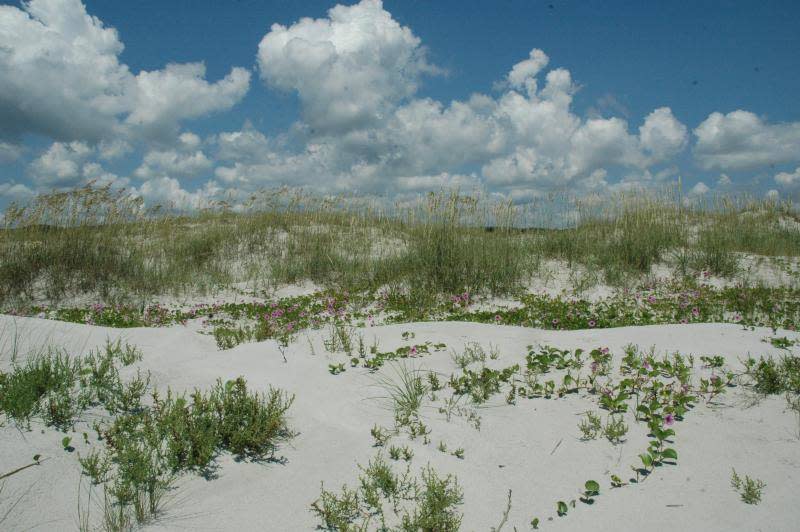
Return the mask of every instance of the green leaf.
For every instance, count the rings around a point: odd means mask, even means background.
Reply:
[[[599,493],[599,489],[600,489],[599,483],[593,480],[588,480],[585,484],[586,492],[594,494]]]
[[[557,504],[557,512],[559,516],[563,516],[567,514],[568,510],[568,507],[566,503],[562,501],[558,501]]]
[[[639,456],[642,462],[646,468],[650,468],[653,464],[653,460],[650,454],[640,454]]]
[[[662,451],[662,457],[670,459],[677,460],[678,456],[676,450],[672,448],[668,448]]]
[[[532,528],[536,530],[537,528],[538,530],[539,522],[539,518],[534,518],[530,523]]]
[[[35,462],[39,462],[41,455],[39,454],[35,454],[33,457],[33,461]]]
[[[64,449],[66,449],[70,446],[71,438],[71,437],[66,436],[68,437],[64,437],[61,442]]]

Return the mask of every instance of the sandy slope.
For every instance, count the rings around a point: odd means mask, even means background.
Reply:
[[[770,398],[750,407],[745,389],[733,389],[714,406],[700,405],[675,427],[679,465],[661,468],[641,485],[610,490],[608,478],[613,472],[627,479],[647,443],[644,428],[632,422],[627,443],[614,447],[607,440],[579,441],[578,414],[598,407],[587,398],[572,396],[556,400],[520,400],[516,406],[508,406],[501,395],[480,412],[483,421],[479,432],[459,417],[448,422],[432,406],[423,410],[426,423],[433,429],[429,446],[400,435],[394,441],[414,448],[413,471],[430,462],[440,473],[456,473],[465,493],[463,530],[487,530],[500,521],[509,488],[513,493],[508,529],[528,530],[531,517],[539,516],[543,530],[796,530],[800,515],[796,488],[800,483],[800,445],[797,422],[782,398]],[[137,367],[151,371],[155,386],[180,390],[208,386],[216,380],[244,375],[253,389],[276,385],[297,395],[291,411],[292,425],[300,434],[280,452],[287,460],[284,465],[237,463],[225,455],[219,459],[218,479],[208,481],[189,474],[181,479],[164,516],[154,530],[313,530],[317,523],[308,506],[319,494],[320,480],[329,488],[356,483],[358,463],[364,464],[376,453],[369,432],[374,423],[392,426],[392,418],[372,373],[355,368],[335,377],[327,372],[328,362],[345,362],[347,357],[324,352],[321,331],[303,335],[288,350],[285,364],[274,342],[245,344],[228,351],[218,351],[212,337],[197,334],[193,326],[123,330],[3,316],[0,320],[6,339],[14,328],[28,345],[49,342],[80,352],[121,335],[144,351],[144,359]],[[498,345],[502,356],[490,364],[499,367],[525,361],[526,345],[541,343],[567,348],[608,346],[618,356],[627,343],[686,354],[721,354],[737,369],[737,358],[781,352],[762,342],[772,331],[714,324],[639,327],[566,332],[453,322],[408,324],[372,328],[363,331],[368,344],[376,336],[383,350],[402,346],[401,331],[415,331],[415,342],[442,342],[459,351],[467,341]],[[11,426],[0,428],[0,472],[28,463],[35,452],[51,459],[8,480],[1,509],[12,499],[23,497],[2,527],[12,530],[67,530],[76,528],[80,474],[76,456],[60,449],[61,434],[35,425],[30,433]],[[757,506],[744,505],[729,485],[731,467],[766,481],[763,502]],[[555,500],[575,498],[586,479],[600,480],[603,492],[591,508],[581,504],[564,518],[555,517]],[[433,369],[448,375],[457,368],[447,352],[412,360],[413,366]],[[438,442],[466,449],[464,461],[437,451]],[[80,424],[73,439],[78,453],[87,451],[80,434],[85,428]],[[312,356],[308,340],[316,346]]]

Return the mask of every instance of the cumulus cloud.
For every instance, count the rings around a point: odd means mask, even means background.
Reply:
[[[694,131],[697,140],[694,150],[695,157],[701,166],[706,169],[741,170],[800,160],[800,122],[781,124],[769,124],[752,112],[737,110],[724,115],[718,112],[711,113]]]
[[[312,128],[322,133],[342,132],[372,124],[382,119],[398,103],[416,92],[422,74],[437,71],[428,61],[420,40],[409,28],[401,26],[383,7],[381,0],[363,0],[352,6],[338,5],[328,11],[328,18],[316,19],[304,18],[288,27],[275,23],[259,43],[257,59],[261,78],[270,85],[286,91],[297,91],[303,107],[304,118]]]
[[[652,165],[665,162],[686,147],[688,129],[676,119],[669,108],[658,108],[646,117],[638,132],[630,132],[627,121],[616,117],[583,119],[571,109],[576,87],[568,70],[558,67],[545,72],[550,59],[538,48],[508,70],[496,98],[481,93],[446,105],[433,99],[411,97],[423,67],[399,68],[397,61],[425,60],[414,52],[422,49],[417,37],[394,21],[377,1],[365,0],[355,6],[334,8],[324,20],[303,19],[290,27],[275,25],[262,41],[258,56],[262,78],[274,86],[299,91],[307,131],[306,145],[290,150],[248,126],[239,131],[216,135],[217,156],[228,163],[215,169],[215,176],[226,185],[255,188],[277,184],[312,184],[324,190],[355,190],[365,193],[398,193],[422,183],[432,184],[453,181],[479,183],[518,197],[532,197],[552,187],[599,191],[609,188],[609,168],[633,169],[641,176]],[[342,79],[353,80],[356,93],[342,92]],[[361,59],[366,43],[374,44],[377,53]],[[376,95],[380,99],[353,98],[362,91]],[[347,114],[334,109],[339,103],[354,112]],[[390,88],[383,86],[395,76],[401,76]]]
[[[782,188],[786,190],[791,190],[800,189],[800,166],[792,172],[781,172],[774,176],[774,181]]]
[[[223,191],[214,181],[207,182],[205,186],[195,191],[186,191],[177,179],[168,177],[159,177],[147,181],[137,188],[133,189],[132,193],[136,196],[142,197],[146,204],[153,206],[158,205],[177,210],[195,210],[209,207],[212,203],[220,197]]]
[[[7,182],[9,183],[0,183],[0,198],[6,199],[12,201],[23,201],[29,199],[35,195],[35,192],[30,188],[24,184]]]
[[[200,148],[201,140],[195,133],[186,132],[179,136],[179,144],[176,149],[164,150],[151,150],[146,153],[141,164],[134,172],[135,176],[142,179],[148,179],[159,176],[180,177],[195,177],[211,169],[214,164]]]
[[[669,108],[662,107],[655,110],[648,115],[639,130],[639,135],[641,146],[651,157],[652,162],[661,162],[669,159],[683,150],[688,142],[688,132],[686,127],[676,119]]]
[[[548,57],[541,49],[532,49],[529,55],[529,59],[516,63],[507,76],[507,80],[510,86],[517,89],[522,88],[526,88],[530,92],[536,92],[535,79],[539,72],[550,62]],[[535,83],[528,88],[530,82]]]
[[[162,70],[139,73],[135,78],[135,82],[130,89],[131,111],[125,120],[125,124],[138,128],[148,137],[166,138],[177,129],[180,120],[198,117],[216,111],[229,109],[243,97],[249,88],[250,74],[246,69],[236,67],[224,78],[214,83],[208,83],[205,79],[205,65],[201,63],[190,63],[186,64],[169,64]]]
[[[69,143],[55,142],[38,157],[29,164],[28,172],[37,188],[62,188],[85,184],[91,182],[99,186],[109,184],[120,187],[128,186],[129,180],[106,170],[101,164],[90,160],[98,151],[84,142],[74,141]]]
[[[223,161],[234,161],[247,163],[251,163],[261,161],[265,155],[272,149],[271,143],[265,135],[254,128],[251,123],[247,122],[242,130],[231,132],[223,132],[216,136],[214,140],[217,146],[216,159]]]
[[[43,186],[69,186],[77,184],[82,177],[82,166],[92,153],[93,149],[84,142],[75,141],[69,143],[55,142],[43,153],[30,164],[29,171],[35,184]]]
[[[104,25],[97,17],[89,15],[80,0],[31,0],[20,7],[0,6],[0,138],[15,139],[26,133],[40,134],[62,141],[80,140],[92,143],[123,134],[152,135],[162,139],[177,129],[179,121],[216,111],[228,109],[247,92],[250,74],[246,69],[235,68],[222,80],[212,83],[205,80],[205,66],[201,63],[171,64],[162,70],[134,74],[118,59],[124,47],[115,29]]]
[[[676,174],[659,168],[687,147],[688,130],[667,107],[657,108],[638,123],[614,116],[580,116],[572,102],[578,88],[567,68],[551,67],[547,54],[536,48],[507,70],[492,95],[478,93],[445,103],[416,95],[423,76],[439,72],[428,61],[420,39],[394,19],[379,0],[364,0],[351,6],[335,6],[321,19],[304,18],[286,26],[274,24],[261,40],[256,59],[260,78],[270,87],[298,93],[303,119],[282,134],[267,136],[247,122],[239,131],[220,132],[203,139],[192,133],[180,133],[180,121],[232,107],[248,91],[250,72],[236,67],[220,81],[207,82],[203,63],[169,64],[160,70],[135,74],[118,60],[123,46],[115,30],[88,14],[79,0],[33,0],[22,8],[0,7],[0,118],[16,112],[12,127],[0,121],[0,140],[31,131],[59,139],[29,166],[36,186],[63,186],[95,178],[99,182],[125,183],[125,179],[104,169],[97,161],[113,161],[141,147],[141,138],[151,142],[132,176],[143,181],[135,191],[149,201],[185,206],[204,206],[219,194],[278,185],[313,186],[316,191],[403,195],[441,186],[486,187],[522,202],[556,188],[577,193],[599,193],[620,188],[646,186]],[[206,185],[192,192],[178,179],[214,176]],[[35,105],[46,94],[49,107]],[[44,68],[54,77],[38,76]]]

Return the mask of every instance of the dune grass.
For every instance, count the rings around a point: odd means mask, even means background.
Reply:
[[[0,235],[0,303],[7,308],[36,300],[57,301],[80,294],[103,302],[138,301],[165,294],[205,294],[236,283],[255,289],[308,280],[328,288],[353,292],[385,289],[406,291],[422,302],[461,292],[511,294],[538,272],[543,260],[553,259],[597,273],[612,286],[649,274],[654,264],[664,264],[685,276],[703,270],[730,277],[736,273],[739,252],[773,256],[800,256],[799,216],[789,205],[761,201],[721,200],[710,204],[686,206],[678,193],[615,197],[592,203],[565,202],[521,207],[475,194],[467,195],[454,191],[435,192],[408,204],[390,206],[353,197],[325,198],[286,189],[265,191],[235,209],[224,203],[189,214],[161,208],[146,208],[124,190],[90,187],[38,196],[27,205],[13,205],[6,211]]]

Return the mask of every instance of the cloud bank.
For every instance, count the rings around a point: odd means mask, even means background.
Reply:
[[[427,49],[412,29],[397,22],[378,0],[333,6],[322,19],[303,18],[289,25],[272,24],[254,49],[256,90],[295,94],[301,107],[298,120],[282,134],[266,135],[247,121],[241,129],[208,134],[203,138],[182,128],[184,121],[230,110],[250,91],[251,70],[235,66],[221,80],[208,81],[204,63],[167,63],[160,70],[133,72],[120,59],[124,46],[116,30],[90,14],[80,0],[31,0],[18,7],[0,6],[0,164],[17,164],[29,150],[23,141],[27,134],[50,139],[50,145],[31,155],[27,165],[28,184],[6,183],[0,196],[25,196],[29,191],[72,186],[89,181],[130,186],[148,200],[199,208],[223,194],[248,192],[275,185],[307,186],[319,192],[343,192],[400,196],[441,187],[476,187],[524,201],[555,191],[590,194],[662,184],[679,176],[677,161],[687,159],[703,170],[731,173],[800,161],[800,123],[773,124],[749,111],[713,112],[691,131],[668,106],[654,109],[639,120],[576,111],[574,100],[579,88],[568,69],[552,64],[545,51],[533,47],[486,93],[476,92],[466,99],[443,102],[419,94],[427,79],[445,73],[429,60]],[[775,174],[775,186],[789,191],[800,179],[796,172]],[[701,181],[689,193],[701,197],[711,189]],[[121,161],[135,162],[129,172],[110,171]],[[730,187],[731,178],[722,173],[717,187]]]

